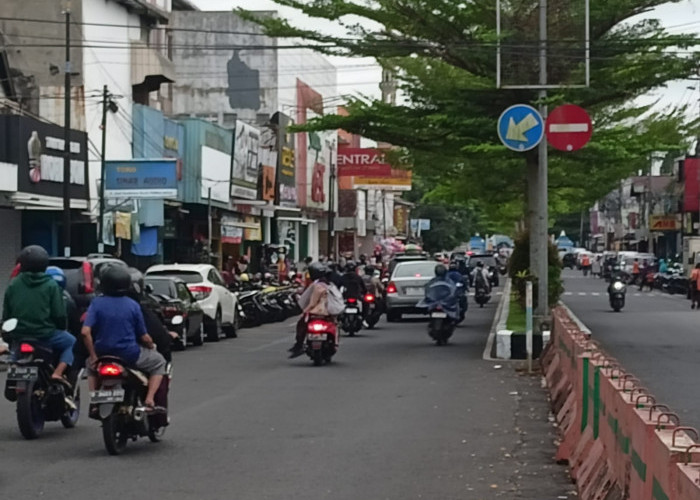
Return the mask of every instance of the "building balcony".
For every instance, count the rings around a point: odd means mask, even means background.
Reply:
[[[159,51],[142,42],[131,42],[131,80],[134,91],[134,100],[143,104],[137,96],[147,96],[149,92],[157,91],[163,83],[173,83],[175,80],[175,70],[173,62],[166,57]]]

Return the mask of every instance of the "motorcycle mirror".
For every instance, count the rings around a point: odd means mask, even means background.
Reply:
[[[9,333],[13,331],[17,328],[18,322],[17,318],[13,318],[6,320],[2,325],[2,331],[5,333]]]
[[[389,279],[385,277],[385,278],[382,279],[381,282],[386,285],[387,284],[389,283]]]
[[[154,288],[152,284],[149,283],[145,285],[144,289],[146,294],[153,294],[154,290]]]
[[[181,325],[184,321],[184,320],[183,316],[179,315],[177,315],[173,317],[171,321],[172,325]]]

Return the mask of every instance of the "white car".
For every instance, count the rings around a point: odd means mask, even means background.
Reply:
[[[207,341],[218,341],[223,334],[229,338],[236,337],[240,319],[236,295],[228,290],[223,279],[218,271],[214,266],[206,264],[167,264],[151,266],[146,272],[146,276],[173,276],[183,280],[204,312]]]

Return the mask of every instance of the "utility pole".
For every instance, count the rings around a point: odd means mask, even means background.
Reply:
[[[548,155],[547,142],[544,138],[539,145],[539,153],[537,175],[533,183],[535,188],[529,191],[535,195],[534,201],[535,205],[534,217],[531,223],[531,239],[530,243],[531,255],[531,266],[538,280],[537,306],[535,314],[540,321],[549,314],[548,293],[548,256],[549,252],[548,223]],[[538,94],[541,102],[539,111],[545,121],[548,111],[545,101],[547,97],[546,85],[548,81],[547,62],[547,46],[548,42],[547,23],[547,0],[540,0],[540,14],[539,18],[540,32],[540,68],[539,83],[542,88]]]
[[[68,1],[65,12],[65,54],[66,52],[64,83],[64,152],[63,179],[63,230],[64,252],[64,257],[70,257],[71,253],[71,229],[70,186],[71,168],[70,164],[71,148],[71,73],[72,71],[70,57],[70,3]]]
[[[329,201],[327,219],[328,217],[328,225],[327,230],[328,234],[327,241],[327,255],[329,259],[333,251],[334,233],[334,214],[333,210],[334,190],[335,167],[332,163],[332,148],[331,150],[331,156],[329,164],[330,171],[329,180]]]
[[[207,210],[208,232],[208,264],[212,264],[212,233],[213,229],[212,227],[213,223],[212,218],[212,188],[211,185],[208,189],[208,201]]]
[[[104,225],[105,203],[105,179],[106,143],[107,109],[109,96],[107,85],[104,85],[103,90],[102,115],[101,130],[102,134],[101,151],[100,201],[99,210],[99,222],[98,250],[100,253],[104,252]]]

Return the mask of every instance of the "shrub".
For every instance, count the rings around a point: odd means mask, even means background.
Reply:
[[[527,281],[533,281],[533,308],[537,308],[537,300],[538,280],[532,276],[529,268],[530,248],[529,232],[525,231],[516,237],[515,242],[515,248],[509,261],[509,275],[512,281],[513,290],[517,294],[518,302],[524,307],[526,299],[525,294]],[[554,305],[558,302],[563,291],[563,283],[561,277],[561,264],[556,246],[549,242],[548,261],[548,298],[550,307]]]

